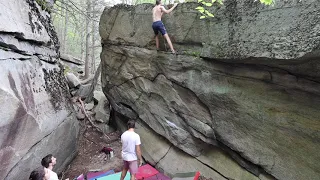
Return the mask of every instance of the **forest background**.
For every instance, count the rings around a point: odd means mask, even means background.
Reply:
[[[56,0],[52,12],[53,23],[60,41],[60,50],[61,54],[68,55],[80,60],[85,63],[85,71],[83,75],[83,80],[93,75],[96,71],[100,62],[101,42],[100,43],[99,29],[98,29],[100,17],[105,7],[110,7],[116,4],[121,4],[121,3],[134,5],[138,4],[147,3],[155,3],[155,0]],[[163,0],[163,4],[174,3],[169,0]]]

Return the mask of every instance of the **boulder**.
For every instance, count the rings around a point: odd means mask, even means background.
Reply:
[[[78,88],[81,84],[79,79],[72,73],[68,72],[67,74],[66,72],[66,77],[68,84],[70,88]]]
[[[221,172],[215,178],[236,177],[240,179],[269,178],[284,180],[316,180],[320,178],[319,168],[320,130],[319,112],[320,100],[320,78],[319,53],[320,43],[319,39],[320,5],[319,1],[277,1],[274,6],[264,6],[258,2],[243,0],[226,0],[221,8],[215,8],[215,18],[200,20],[195,8],[199,5],[195,3],[181,3],[171,14],[164,16],[163,21],[176,48],[184,53],[177,55],[155,50],[152,30],[150,26],[152,22],[151,4],[132,6],[119,5],[105,10],[101,17],[100,30],[103,46],[101,55],[102,63],[102,88],[113,109],[124,118],[138,119],[159,136],[163,137],[173,145],[168,154],[156,165],[160,167],[169,166],[161,161],[171,162],[169,174],[182,168],[191,169],[187,164],[193,158],[198,160],[199,166],[208,163],[205,159],[215,159],[226,164],[221,165],[213,163],[204,170],[207,174]],[[230,155],[236,161],[223,161],[224,153],[212,148],[213,157],[207,148],[215,146]],[[240,167],[234,168],[236,162],[255,176],[245,173]],[[224,168],[229,166],[236,169],[231,174]],[[173,161],[177,155],[186,161]],[[149,156],[155,161],[156,157]],[[180,150],[190,155],[183,154]]]
[[[319,2],[315,0],[305,1],[279,1],[271,6],[262,5],[259,1],[249,0],[225,0],[223,5],[215,5],[207,10],[214,12],[215,18],[207,18],[203,20],[199,19],[200,15],[195,8],[200,5],[196,3],[180,3],[172,13],[163,16],[163,21],[173,44],[180,52],[194,56],[198,55],[209,60],[216,60],[238,64],[244,63],[248,64],[271,65],[294,74],[320,79],[320,73],[317,58],[319,55],[319,42],[320,38],[318,34],[320,29],[319,22]],[[144,4],[136,6],[117,5],[112,8],[106,7],[101,17],[99,31],[103,44],[110,44],[125,45],[155,49],[154,33],[151,27],[152,23],[152,12],[153,4]]]
[[[156,168],[163,169],[160,167],[164,167],[166,171],[166,174],[171,177],[175,174],[179,172],[191,172],[200,171],[202,176],[213,178],[211,179],[218,180],[227,180],[227,179],[204,164],[198,161],[194,161],[196,160],[191,156],[183,152],[179,149],[173,146],[168,152],[164,158],[157,164]]]
[[[74,96],[85,97],[88,95],[91,89],[91,84],[82,84],[80,85],[78,90],[74,90],[76,91],[72,93],[74,93]]]
[[[94,107],[94,103],[92,102],[90,103],[85,103],[85,108],[87,111],[91,111]]]
[[[51,21],[49,9],[45,10],[36,1],[30,0],[16,0],[12,1],[0,0],[0,68],[1,72],[0,79],[0,101],[3,106],[0,109],[1,120],[0,125],[0,179],[10,180],[21,179],[25,179],[30,176],[31,171],[40,165],[40,161],[46,154],[53,154],[57,159],[57,163],[55,171],[59,173],[68,165],[77,153],[77,141],[79,129],[79,125],[74,112],[70,98],[66,81],[58,60],[59,43]]]
[[[200,171],[202,175],[216,179],[234,179],[255,180],[259,180],[261,176],[261,178],[267,178],[267,174],[263,173],[258,177],[250,173],[243,168],[234,160],[226,153],[222,149],[212,146],[208,147],[202,155],[196,158],[194,158],[188,154],[176,148],[164,137],[160,136],[142,122],[138,121],[136,124],[135,132],[139,134],[142,143],[141,147],[143,158],[150,164],[157,167],[161,171],[167,175],[172,177],[175,173],[180,172],[189,172]],[[122,127],[126,125],[120,118],[116,116],[117,124]],[[271,180],[275,178],[271,178],[267,180]]]
[[[105,94],[101,91],[96,91],[98,90],[94,91],[94,97],[99,103],[100,100],[104,101],[106,98]]]
[[[172,146],[172,144],[164,138],[155,133],[149,128],[142,124],[137,123],[136,126],[135,132],[139,134],[140,135],[141,143],[142,143],[141,148],[142,154],[144,159],[153,166],[156,166],[161,159],[165,156]],[[166,166],[160,166],[159,168],[163,170],[165,172],[167,171]]]
[[[103,132],[104,134],[108,134],[116,131],[115,128],[112,127],[104,123],[96,123],[95,125],[99,127]]]
[[[38,144],[30,149],[29,152],[24,155],[12,170],[5,179],[11,180],[9,179],[24,179],[29,176],[30,172],[37,167],[40,163],[42,158],[48,154],[53,154],[57,159],[57,164],[54,169],[55,172],[61,172],[65,170],[65,169],[74,158],[77,154],[77,143],[75,143],[76,139],[68,138],[71,137],[78,137],[79,125],[75,124],[75,120],[73,116],[69,116],[66,120],[61,123],[58,127],[47,136],[42,139]]]
[[[78,110],[76,113],[76,118],[79,120],[84,120],[85,118],[85,114],[81,111],[83,110]]]
[[[103,93],[104,92],[97,93],[96,91],[94,97],[98,99],[98,105],[95,107],[94,112],[96,113],[95,118],[98,121],[107,124],[109,123],[110,113],[110,105],[107,99]]]
[[[65,71],[73,73],[77,75],[77,76],[81,75],[84,71],[84,62],[82,60],[75,58],[77,57],[72,57],[71,55],[65,54],[60,54],[61,65],[62,63],[63,67],[64,65]]]

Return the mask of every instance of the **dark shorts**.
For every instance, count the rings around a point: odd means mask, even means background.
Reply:
[[[164,35],[167,33],[163,23],[161,22],[163,21],[155,21],[157,22],[153,22],[152,27],[154,31],[155,35],[158,35],[159,30],[163,36]]]
[[[126,169],[128,169],[131,174],[136,174],[138,171],[138,161],[136,160],[132,161],[123,161],[124,167]]]

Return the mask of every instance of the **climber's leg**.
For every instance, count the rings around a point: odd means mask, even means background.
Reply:
[[[172,52],[173,53],[175,53],[175,50],[174,49],[171,41],[170,38],[167,33],[163,35],[167,41]]]
[[[158,35],[159,34],[155,35],[156,47],[158,51],[159,49],[159,39]]]

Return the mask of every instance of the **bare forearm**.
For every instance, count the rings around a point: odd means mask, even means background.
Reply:
[[[169,12],[169,13],[173,11],[173,9],[178,5],[176,4],[168,10]]]
[[[162,6],[161,8],[163,10],[161,11],[167,14],[173,11],[173,10],[177,5],[177,3],[176,3],[173,5],[174,6],[167,10]]]
[[[139,150],[137,150],[137,155],[140,161],[142,160],[142,158],[141,151]]]

